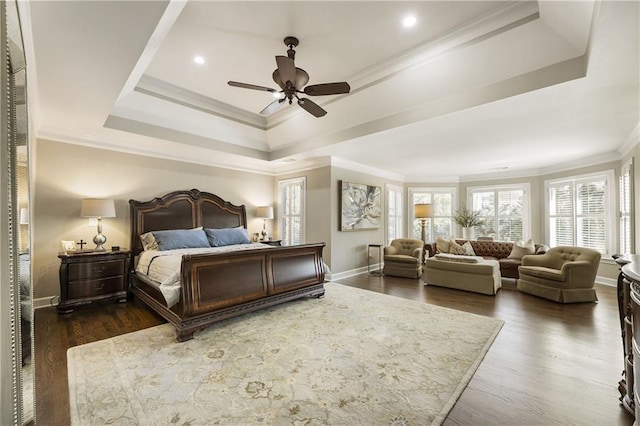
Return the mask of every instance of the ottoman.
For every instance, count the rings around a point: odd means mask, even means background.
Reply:
[[[501,286],[501,278],[499,264],[498,260],[486,260],[478,256],[464,256],[445,254],[438,254],[433,257],[427,259],[425,265],[424,276],[425,284],[451,288],[484,294],[489,295],[495,295]]]

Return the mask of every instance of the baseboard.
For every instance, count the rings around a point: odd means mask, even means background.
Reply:
[[[369,267],[365,267],[362,267],[350,270],[337,273],[331,273],[331,280],[336,280],[343,279],[369,272]],[[382,268],[382,262],[377,264],[372,264],[370,267],[371,271],[376,271]]]
[[[41,298],[33,299],[33,309],[45,308],[46,307],[57,306],[59,299],[59,295],[54,295],[56,296],[52,296]]]
[[[597,284],[605,285],[606,286],[617,287],[617,279],[613,279],[604,277],[597,276],[595,280]]]

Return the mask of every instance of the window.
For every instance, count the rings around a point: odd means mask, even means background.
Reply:
[[[613,170],[596,174],[578,176],[552,181],[545,182],[547,193],[547,228],[548,240],[551,246],[568,245],[587,247],[595,249],[604,254],[612,253],[612,225],[610,184],[613,180]]]
[[[634,253],[633,245],[634,246],[633,238],[632,219],[632,205],[633,201],[632,196],[633,192],[632,185],[632,163],[631,159],[628,163],[624,164],[621,171],[621,175],[619,179],[620,199],[620,228],[619,249],[620,253]]]
[[[278,211],[278,220],[281,240],[283,245],[295,245],[304,243],[304,217],[306,178],[303,177],[285,180],[278,181],[279,206]]]
[[[403,237],[403,228],[402,224],[403,220],[403,188],[395,185],[387,185],[387,245],[394,239]]]
[[[450,238],[453,234],[453,208],[455,200],[455,188],[409,188],[409,224],[410,222],[409,237],[412,238],[421,239],[421,233],[422,225],[421,220],[415,218],[414,215],[413,205],[420,203],[428,203],[433,205],[433,217],[426,220],[426,231],[425,235],[426,241],[434,241],[439,236],[446,238]]]
[[[491,236],[500,241],[514,241],[528,238],[530,234],[529,223],[529,184],[508,186],[479,188],[469,188],[470,207],[471,211],[480,211],[485,224],[474,228],[475,236]]]

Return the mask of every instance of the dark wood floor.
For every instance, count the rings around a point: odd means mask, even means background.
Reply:
[[[596,286],[600,301],[596,304],[561,305],[515,291],[513,283],[509,282],[495,297],[423,285],[417,280],[389,277],[359,276],[336,281],[343,284],[460,310],[503,319],[505,324],[475,375],[446,420],[444,425],[632,425],[633,419],[619,404],[617,386],[623,366],[615,287]],[[66,350],[70,347],[157,325],[164,322],[136,300],[123,305],[108,303],[79,307],[72,315],[59,316],[54,308],[38,309],[35,316],[36,418],[39,425],[65,425],[69,423],[69,400],[67,382]]]

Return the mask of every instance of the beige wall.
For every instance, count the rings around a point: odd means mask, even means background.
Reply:
[[[235,204],[246,204],[249,232],[258,232],[262,226],[260,219],[255,218],[255,207],[259,205],[274,205],[274,178],[270,176],[203,166],[91,148],[39,139],[36,148],[38,158],[34,194],[33,218],[34,245],[32,249],[33,265],[33,281],[35,298],[51,297],[59,294],[58,270],[59,262],[57,255],[61,249],[60,240],[91,241],[96,232],[95,226],[89,227],[87,218],[80,218],[80,207],[83,197],[110,198],[115,200],[117,218],[103,219],[103,232],[108,238],[106,248],[113,246],[130,247],[128,199],[148,200],[175,190],[182,190],[195,188],[214,193]],[[93,242],[86,247],[94,247]]]
[[[332,272],[343,272],[367,266],[368,257],[367,250],[368,244],[384,244],[385,234],[386,203],[385,184],[404,185],[400,182],[391,180],[351,170],[334,167],[331,172],[331,203],[333,207],[331,213],[332,257]],[[380,186],[382,191],[382,220],[379,228],[374,230],[340,231],[340,187],[339,183],[341,180],[370,185]]]

